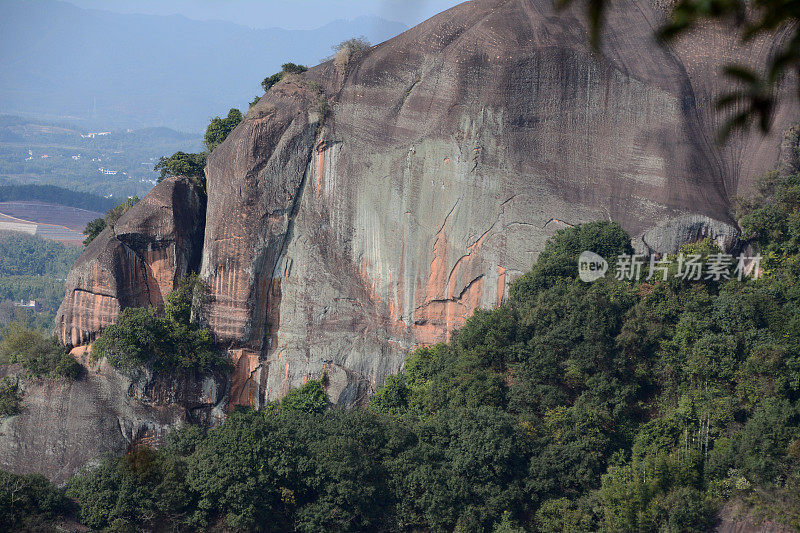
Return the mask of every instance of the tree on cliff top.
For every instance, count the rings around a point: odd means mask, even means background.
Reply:
[[[305,66],[289,62],[282,65],[282,70],[279,72],[267,77],[263,80],[261,85],[265,92],[269,91],[270,88],[282,80],[287,74],[294,74],[298,75],[304,73],[309,69]]]
[[[226,118],[214,117],[208,125],[204,138],[207,151],[199,153],[187,153],[179,151],[168,157],[161,157],[153,170],[160,173],[157,182],[161,183],[165,178],[183,176],[190,178],[204,191],[205,187],[205,168],[207,157],[215,148],[219,146],[243,119],[241,111],[232,107]]]
[[[204,139],[204,142],[209,153],[213,151],[216,147],[220,145],[230,133],[243,119],[242,113],[237,109],[231,108],[226,118],[214,117],[207,128]]]
[[[87,245],[95,239],[106,227],[114,227],[115,223],[131,208],[139,201],[139,197],[135,196],[130,198],[111,209],[106,213],[105,217],[92,220],[87,225],[82,233],[88,237],[83,241],[83,245]]]
[[[158,184],[168,177],[183,176],[200,180],[205,178],[204,169],[206,162],[207,153],[187,153],[179,151],[169,157],[161,157],[159,161],[154,168],[155,171],[160,171],[160,175],[158,178]]]
[[[86,246],[90,243],[106,228],[107,224],[104,218],[100,217],[89,222],[83,232],[86,237],[82,243]]]

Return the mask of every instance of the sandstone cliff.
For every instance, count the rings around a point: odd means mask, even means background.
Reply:
[[[188,178],[174,178],[157,185],[149,195],[128,211],[113,228],[108,228],[88,246],[71,271],[66,282],[66,296],[57,316],[57,331],[64,343],[76,347],[72,352],[85,367],[82,376],[74,382],[24,379],[24,408],[20,415],[0,420],[0,467],[17,472],[40,472],[58,482],[64,481],[82,467],[106,453],[118,454],[142,442],[158,442],[168,430],[189,421],[212,424],[224,415],[221,403],[226,394],[228,383],[224,376],[153,376],[143,372],[132,376],[120,374],[104,362],[91,362],[86,346],[102,328],[114,322],[122,308],[134,306],[163,306],[164,299],[181,277],[199,267],[205,217],[205,196]],[[19,375],[22,369],[13,366],[0,368],[0,377]]]
[[[205,197],[189,178],[171,178],[161,183],[117,221],[113,228],[109,227],[89,244],[70,272],[66,284],[66,296],[57,314],[56,325],[59,336],[66,346],[79,346],[89,343],[103,327],[115,322],[120,310],[127,307],[153,306],[158,308],[163,306],[165,296],[172,290],[179,279],[198,268],[205,221]]]
[[[575,12],[554,13],[546,0],[474,0],[452,9],[342,66],[330,62],[275,87],[255,106],[230,138],[211,155],[207,169],[209,201],[201,272],[215,295],[207,319],[219,340],[235,348],[248,393],[232,400],[250,404],[277,397],[308,379],[327,374],[333,401],[354,403],[400,366],[409,347],[444,340],[476,307],[498,305],[513,278],[529,268],[548,237],[567,225],[600,219],[615,219],[634,235],[638,249],[664,251],[706,234],[729,246],[738,235],[729,214],[731,198],[748,190],[754,177],[778,162],[781,132],[798,117],[794,102],[778,110],[774,133],[765,137],[756,132],[737,136],[723,149],[713,142],[721,120],[712,109],[715,94],[724,88],[718,70],[727,61],[762,62],[775,43],[764,39],[745,49],[733,47],[728,37],[712,28],[699,42],[688,40],[668,49],[657,45],[650,36],[665,12],[647,2],[622,2],[609,14],[604,52],[598,58],[588,50],[582,16]],[[324,98],[332,111],[322,117]]]
[[[772,135],[739,134],[723,148],[713,142],[722,119],[713,110],[714,96],[725,88],[718,71],[725,61],[761,63],[776,43],[766,38],[741,49],[715,28],[667,49],[653,41],[652,32],[666,13],[658,3],[622,1],[609,13],[602,54],[589,51],[583,17],[578,11],[553,12],[550,0],[473,0],[443,13],[400,36],[346,61],[331,61],[275,85],[208,160],[205,226],[200,199],[182,199],[180,181],[159,186],[125,217],[114,234],[107,232],[88,248],[69,277],[67,297],[59,315],[59,331],[65,344],[84,345],[126,305],[158,304],[178,275],[198,267],[213,296],[204,319],[235,361],[230,403],[259,406],[311,378],[326,376],[330,398],[342,404],[356,404],[400,366],[409,348],[443,340],[477,307],[498,305],[514,277],[529,269],[547,239],[563,226],[599,219],[616,219],[631,233],[638,248],[663,252],[704,234],[731,245],[738,235],[729,214],[732,197],[748,192],[754,177],[779,162],[782,131],[797,120],[797,104],[790,99],[777,111]],[[155,224],[148,213],[154,205],[187,209]]]
[[[227,383],[223,376],[153,376],[143,373],[131,376],[121,374],[104,362],[92,362],[84,349],[74,353],[85,368],[79,380],[71,381],[26,378],[20,381],[23,389],[23,410],[18,416],[0,418],[0,468],[20,473],[42,473],[56,483],[63,483],[83,467],[98,461],[105,453],[117,456],[140,444],[159,445],[168,431],[187,423],[216,424],[224,415],[222,402],[225,396]],[[0,365],[0,379],[6,377],[14,379],[24,373],[19,365]]]

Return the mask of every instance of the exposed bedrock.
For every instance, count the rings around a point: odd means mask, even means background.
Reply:
[[[189,421],[212,425],[223,417],[229,382],[224,376],[163,375],[155,376],[143,371],[131,376],[116,371],[104,361],[91,361],[89,344],[104,327],[115,322],[121,310],[128,307],[153,306],[161,309],[165,298],[183,275],[199,269],[205,217],[205,196],[188,178],[170,178],[161,183],[87,247],[69,274],[66,284],[66,295],[57,315],[57,332],[64,345],[76,347],[71,352],[86,369],[77,381],[23,378],[23,409],[20,415],[0,420],[0,467],[19,473],[39,472],[58,482],[64,481],[81,467],[106,453],[118,454],[142,443],[157,444],[168,431]],[[24,374],[17,364],[0,368],[0,377],[8,373],[13,379]]]
[[[678,246],[684,243],[695,242],[707,238],[723,250],[731,252],[736,251],[740,246],[740,234],[737,226],[702,215],[685,215],[668,219],[649,229],[633,240],[632,244],[636,253],[647,254],[655,253],[660,255],[677,252]]]
[[[108,228],[90,243],[70,271],[66,283],[66,296],[57,314],[56,328],[61,341],[67,346],[79,346],[87,344],[106,326],[115,322],[120,311],[127,307],[152,306],[162,308],[164,300],[180,278],[199,267],[205,217],[205,197],[189,178],[170,178],[159,184],[144,198],[119,219],[113,228]]]
[[[62,483],[86,465],[95,462],[105,454],[119,455],[138,445],[159,445],[170,430],[190,422],[213,425],[224,417],[222,406],[227,384],[223,376],[154,376],[143,373],[133,376],[123,375],[104,362],[92,362],[84,349],[78,348],[72,352],[85,367],[80,379],[72,381],[27,378],[20,381],[23,389],[23,409],[18,416],[0,418],[0,468],[19,473],[42,473],[57,483]],[[14,379],[23,372],[19,365],[0,366],[0,378],[7,376]]]
[[[714,141],[723,119],[712,109],[716,95],[729,89],[718,72],[724,63],[762,64],[781,38],[758,38],[745,48],[733,45],[730,35],[711,27],[666,49],[650,36],[665,14],[659,3],[620,0],[607,15],[602,53],[590,52],[583,15],[576,9],[553,12],[550,0],[472,0],[337,66],[332,61],[280,81],[248,113],[245,119],[208,158],[207,198],[186,178],[165,180],[87,248],[68,276],[66,296],[57,317],[57,333],[89,369],[84,377],[73,383],[26,380],[23,414],[0,421],[0,466],[16,471],[39,471],[61,481],[82,464],[160,435],[189,419],[212,424],[237,404],[259,407],[311,379],[323,378],[330,399],[342,405],[362,404],[387,375],[398,370],[412,347],[444,341],[476,308],[500,305],[513,279],[530,268],[546,242],[559,229],[594,220],[619,220],[641,252],[673,252],[681,243],[709,237],[726,248],[737,246],[738,232],[729,212],[734,196],[750,194],[755,176],[780,164],[795,164],[797,135],[782,145],[782,133],[799,120],[795,97],[784,94],[769,136],[755,131],[735,135],[723,148]],[[160,306],[181,276],[196,270],[208,284],[211,298],[202,317],[234,363],[231,379],[127,377],[85,358],[86,346],[128,306]]]
[[[722,119],[713,110],[714,95],[726,89],[718,71],[724,62],[761,63],[777,41],[764,39],[747,48],[732,46],[729,36],[712,28],[699,39],[664,49],[650,37],[665,12],[648,2],[621,2],[608,16],[603,53],[595,57],[587,47],[584,18],[575,11],[553,12],[548,0],[475,0],[454,8],[356,58],[342,71],[329,62],[273,87],[210,159],[207,170],[209,199],[202,271],[214,294],[207,319],[218,338],[231,348],[239,370],[232,402],[259,405],[312,378],[326,377],[332,401],[358,403],[390,373],[399,369],[410,347],[442,341],[478,307],[498,306],[515,276],[529,269],[548,238],[561,228],[593,220],[618,220],[644,248],[662,253],[707,235],[726,246],[735,244],[738,234],[729,212],[733,196],[749,192],[754,177],[779,162],[782,132],[798,118],[792,97],[776,113],[773,134],[747,133],[735,136],[723,149],[714,140]],[[333,110],[322,120],[320,88]]]

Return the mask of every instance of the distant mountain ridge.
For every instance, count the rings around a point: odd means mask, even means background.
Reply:
[[[29,137],[44,134],[59,134],[76,136],[93,133],[83,125],[78,122],[71,122],[67,120],[55,122],[15,115],[8,115],[0,114],[0,142],[3,135],[9,136],[17,134],[23,137]],[[196,141],[199,133],[189,133],[164,126],[154,126],[132,129],[112,128],[112,133],[137,135],[143,138],[157,138],[190,141]]]
[[[362,34],[373,42],[380,42],[406,30],[403,24],[372,17],[333,22],[316,30],[253,29],[226,22],[191,20],[181,16],[131,15],[81,9],[71,4],[54,0],[4,0],[0,5],[0,107],[0,113],[36,114],[51,120],[68,120],[90,126],[133,128],[164,126],[184,131],[201,132],[211,116],[223,114],[231,107],[246,108],[249,101],[261,91],[259,85],[263,78],[277,71],[284,62],[315,64],[332,53],[331,47],[341,41]]]

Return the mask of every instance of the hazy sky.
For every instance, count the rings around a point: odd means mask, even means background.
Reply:
[[[313,29],[337,19],[352,19],[362,15],[374,15],[390,20],[402,22],[409,26],[413,26],[438,13],[458,4],[463,0],[66,0],[71,3],[84,8],[93,8],[124,13],[136,13],[160,15],[180,14],[196,20],[224,20],[256,28],[280,27],[290,29]]]

